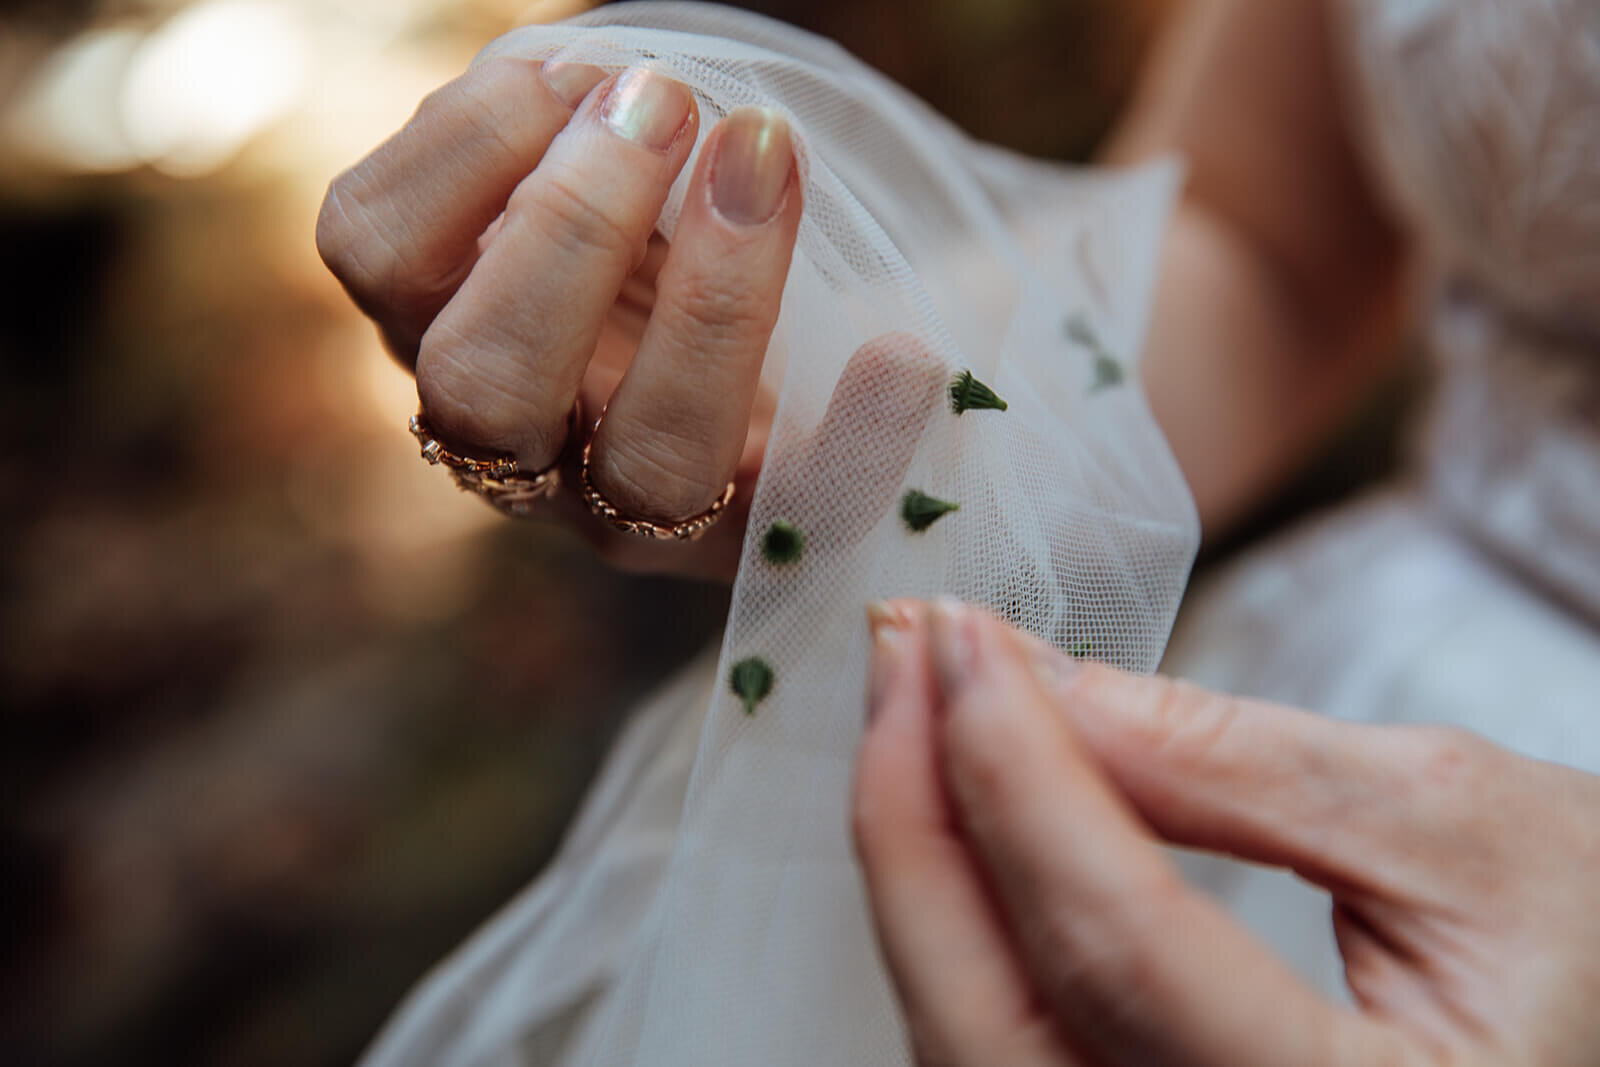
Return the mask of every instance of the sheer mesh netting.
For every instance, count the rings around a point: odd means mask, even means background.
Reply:
[[[695,89],[706,129],[733,108],[760,103],[789,115],[801,145],[805,214],[766,371],[781,388],[779,412],[753,509],[719,664],[682,680],[634,721],[552,869],[421,988],[369,1055],[369,1064],[873,1065],[907,1063],[905,1041],[874,942],[849,838],[847,813],[854,750],[861,731],[867,647],[863,607],[870,598],[950,594],[983,604],[1062,648],[1141,671],[1156,665],[1199,538],[1190,495],[1139,390],[1136,366],[1176,176],[1171,166],[1119,173],[1066,170],[983,148],[832,44],[766,20],[712,6],[642,3],[607,7],[574,23],[516,31],[484,54],[656,68]],[[965,370],[1008,403],[958,412],[951,380]],[[669,239],[683,191],[681,182],[659,224]],[[766,537],[778,522],[789,535],[775,552]]]

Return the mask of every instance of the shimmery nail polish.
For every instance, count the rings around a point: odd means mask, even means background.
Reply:
[[[934,667],[941,688],[948,697],[966,685],[975,668],[976,650],[972,629],[974,621],[971,610],[954,598],[942,597],[936,600],[930,613],[931,649]]]
[[[657,151],[665,151],[671,147],[689,116],[693,98],[684,86],[661,75],[643,70],[631,70],[624,74],[611,89],[603,109],[604,120],[615,133],[629,140]]]
[[[869,725],[875,721],[899,670],[909,634],[909,619],[902,610],[883,602],[874,602],[867,605],[867,613],[872,639],[870,654],[867,706],[867,721]]]
[[[795,160],[789,124],[782,115],[769,109],[752,107],[735,110],[722,122],[711,179],[712,206],[725,218],[739,225],[757,225],[776,217],[785,202]]]
[[[1051,650],[1044,654],[1029,649],[1029,664],[1036,683],[1047,693],[1053,693],[1067,688],[1079,670],[1079,665],[1075,659],[1063,656]]]
[[[884,601],[871,601],[866,606],[866,614],[870,629],[875,637],[883,630],[888,629],[907,630],[911,627],[913,620],[909,611],[901,604]]]
[[[605,71],[600,68],[584,64],[558,61],[544,64],[541,72],[546,85],[568,108],[576,109],[590,91],[606,77]]]

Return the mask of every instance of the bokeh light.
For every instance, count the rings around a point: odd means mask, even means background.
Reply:
[[[257,0],[213,0],[183,11],[145,39],[132,57],[121,90],[123,132],[140,157],[165,172],[181,176],[205,174],[226,162],[256,133],[297,105],[306,82],[311,59],[309,33],[290,6]]]
[[[88,172],[112,172],[132,168],[143,160],[123,129],[121,110],[122,86],[145,35],[131,28],[111,27],[84,33],[63,45],[41,66],[35,78],[8,115],[4,133],[12,149],[49,166]]]

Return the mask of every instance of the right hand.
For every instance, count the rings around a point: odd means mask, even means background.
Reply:
[[[421,404],[436,435],[451,450],[482,457],[511,453],[526,472],[563,462],[566,489],[552,506],[623,567],[731,578],[775,403],[761,388],[761,365],[776,321],[802,210],[801,186],[788,124],[776,112],[743,108],[722,121],[706,139],[671,247],[653,230],[669,191],[697,140],[699,117],[693,94],[662,75],[495,57],[428,96],[406,127],[331,184],[318,219],[317,243],[325,262],[379,329],[395,356],[415,370]],[[579,398],[589,418],[606,411],[594,441],[592,474],[596,487],[624,514],[670,524],[701,513],[733,479],[739,490],[725,518],[695,544],[649,542],[619,533],[587,512],[578,497],[568,415]],[[867,347],[856,357],[895,358]]]
[[[1600,777],[1515,756],[1471,734],[1437,727],[1358,725],[1073,660],[977,609],[899,602],[876,609],[868,724],[857,763],[853,826],[879,937],[921,1063],[950,1067],[1166,1065],[1170,1067],[1489,1067],[1593,1067],[1600,1052],[1600,924],[1594,907],[1600,878]],[[1210,899],[1187,886],[1157,845],[1163,841],[1291,870],[1330,892],[1333,929],[1355,1006],[1339,1007],[1319,997]]]

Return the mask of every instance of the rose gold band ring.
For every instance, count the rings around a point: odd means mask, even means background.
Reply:
[[[625,516],[595,487],[591,473],[591,453],[594,436],[592,432],[583,445],[580,468],[581,496],[589,510],[618,530],[633,535],[655,540],[696,541],[723,516],[735,493],[736,485],[731,480],[716,500],[704,511],[686,520],[669,524]]]
[[[507,515],[520,518],[530,516],[539,504],[554,497],[560,488],[560,457],[540,472],[522,473],[515,457],[506,454],[489,460],[474,459],[448,450],[433,434],[425,415],[420,412],[410,418],[410,431],[419,443],[422,458],[433,465],[446,466],[459,488],[477,495]],[[736,485],[730,481],[717,499],[704,512],[674,524],[624,516],[594,485],[590,463],[593,438],[601,420],[586,428],[576,406],[571,417],[572,430],[568,437],[583,436],[580,469],[580,495],[590,511],[621,532],[654,540],[696,541],[723,516],[735,493]]]
[[[522,473],[515,457],[505,455],[489,460],[478,460],[449,451],[433,435],[425,416],[420,412],[410,418],[409,430],[419,442],[422,458],[431,464],[446,466],[460,490],[476,494],[501,511],[514,517],[526,517],[532,513],[537,504],[554,496],[560,485],[559,460],[539,472]]]

